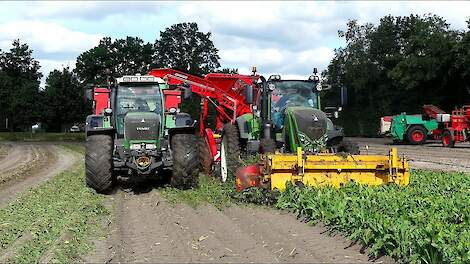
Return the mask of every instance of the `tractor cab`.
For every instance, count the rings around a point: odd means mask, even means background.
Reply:
[[[126,149],[139,149],[143,146],[152,148],[156,148],[158,144],[158,139],[162,130],[163,120],[163,98],[161,90],[166,84],[162,79],[151,76],[140,76],[124,76],[118,79],[114,91],[114,102],[112,102],[114,111],[114,122],[118,139],[124,138],[123,145]]]
[[[270,100],[270,112],[275,128],[281,129],[284,123],[285,114],[288,107],[302,107],[319,109],[319,98],[317,89],[318,81],[313,78],[306,80],[281,80],[280,75],[272,75],[268,80],[268,87],[271,93]]]

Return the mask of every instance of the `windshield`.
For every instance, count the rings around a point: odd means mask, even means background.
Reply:
[[[318,108],[317,99],[317,95],[313,88],[314,88],[315,82],[310,82],[298,80],[290,80],[286,81],[278,81],[271,83],[274,87],[271,98],[271,109],[272,117],[276,128],[282,128],[284,121],[284,115],[285,109],[289,106],[302,106],[307,107]]]
[[[317,98],[316,94],[313,89],[315,84],[316,83],[304,81],[298,81],[294,80],[292,81],[284,81],[274,82],[274,89],[272,93],[272,107],[276,110],[280,111],[284,109],[288,106],[303,106],[317,108]]]
[[[158,84],[151,84],[137,85],[133,84],[131,85],[119,85],[117,89],[116,100],[116,104],[117,130],[119,134],[123,134],[124,127],[124,119],[125,115],[129,112],[154,112],[158,114],[162,114],[162,98]]]

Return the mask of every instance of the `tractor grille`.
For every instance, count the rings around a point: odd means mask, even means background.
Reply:
[[[160,116],[155,113],[146,113],[143,115],[138,115],[138,113],[133,113],[131,114],[127,114],[124,119],[124,123],[125,137],[128,140],[154,140],[158,138],[160,123]]]
[[[321,138],[327,132],[327,128],[326,115],[322,112],[317,110],[311,109],[307,109],[303,110],[298,110],[294,111],[294,116],[296,120],[299,131],[303,133],[313,140],[317,140]]]

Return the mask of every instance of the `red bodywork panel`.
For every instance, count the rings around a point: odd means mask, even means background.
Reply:
[[[102,114],[103,110],[110,107],[109,96],[110,98],[110,89],[106,88],[99,87],[95,87],[93,90],[94,94],[93,96],[94,102],[95,115],[99,115]]]
[[[219,160],[219,150],[217,147],[217,141],[214,137],[214,132],[210,129],[205,127],[207,123],[208,111],[209,104],[214,104],[216,112],[216,130],[221,131],[224,123],[235,123],[237,117],[249,113],[253,113],[252,106],[246,102],[246,97],[245,90],[247,85],[253,86],[253,101],[256,102],[260,99],[261,91],[256,83],[259,79],[258,75],[223,74],[219,73],[207,74],[204,78],[172,69],[154,69],[149,72],[149,75],[161,78],[166,81],[169,85],[178,87],[173,91],[178,91],[181,93],[182,89],[191,89],[192,93],[199,95],[202,99],[201,106],[202,106],[200,118],[200,137],[207,137],[207,143],[214,160]]]
[[[168,111],[169,111],[170,108],[178,108],[181,102],[181,91],[179,90],[163,90],[164,99],[165,105],[165,110]]]
[[[434,105],[423,105],[423,110],[424,114],[434,119],[438,118],[437,117],[437,114],[445,114],[445,111]]]
[[[202,127],[207,117],[208,104],[207,99],[216,103],[217,117],[216,115],[217,122],[216,126],[218,130],[221,130],[223,123],[234,123],[236,118],[247,113],[252,113],[251,105],[247,104],[244,92],[246,85],[251,85],[260,78],[258,76],[231,74],[209,74],[204,78],[189,74],[173,69],[154,69],[149,72],[150,75],[164,79],[170,85],[182,87],[187,86],[194,93],[202,97],[203,101],[203,107],[201,115],[201,134],[204,133],[204,127]],[[258,99],[260,91],[254,86],[254,100]]]

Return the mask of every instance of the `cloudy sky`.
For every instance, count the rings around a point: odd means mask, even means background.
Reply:
[[[0,49],[8,49],[13,39],[18,38],[28,43],[33,50],[35,58],[39,60],[45,74],[54,69],[66,66],[74,67],[76,57],[82,52],[95,46],[101,37],[123,38],[127,36],[137,36],[152,43],[166,27],[178,22],[197,22],[201,30],[212,32],[215,45],[219,50],[222,66],[239,68],[242,73],[247,73],[252,65],[256,65],[261,73],[277,73],[294,76],[308,76],[314,67],[324,69],[333,55],[333,50],[345,44],[337,35],[337,31],[344,28],[348,19],[357,19],[362,22],[376,22],[384,15],[401,15],[434,13],[443,17],[456,29],[466,29],[466,22],[470,17],[470,2],[411,2],[399,1],[373,2],[369,1],[359,2],[342,1],[338,2],[266,2],[193,2],[126,2],[122,1],[84,2],[73,1],[55,2],[0,2]]]

